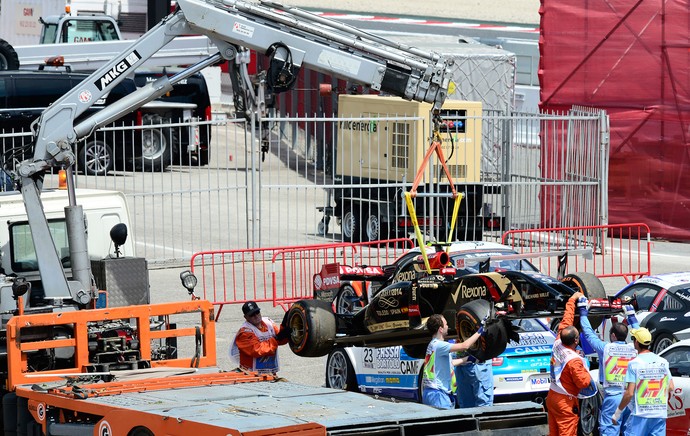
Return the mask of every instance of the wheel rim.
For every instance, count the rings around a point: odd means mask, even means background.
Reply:
[[[374,241],[379,239],[380,231],[380,225],[378,217],[375,215],[369,215],[366,225],[366,231],[367,237],[369,241]]]
[[[5,56],[1,54],[0,55],[0,70],[8,70],[9,66],[9,62]]]
[[[85,161],[84,165],[88,173],[93,174],[103,174],[110,168],[111,162],[111,157],[106,145],[101,143],[94,143],[86,148],[84,156],[85,157]]]
[[[336,389],[346,389],[347,373],[347,362],[344,353],[337,351],[332,354],[328,364],[328,382],[330,387]]]
[[[348,285],[344,286],[339,295],[336,306],[336,310],[338,314],[351,314],[354,310],[354,304],[351,299],[352,298],[356,297],[356,293],[352,287]]]
[[[580,415],[581,428],[584,434],[589,434],[593,433],[598,420],[598,407],[596,399],[596,396],[588,398],[582,400],[580,406],[582,411]]]
[[[295,344],[295,348],[300,349],[304,346],[304,343],[306,339],[306,321],[301,314],[299,314],[290,317],[288,322],[291,329],[290,343],[291,347]]]
[[[150,159],[150,160],[159,158],[163,153],[166,148],[165,145],[165,139],[163,133],[158,130],[146,130],[143,135],[142,146],[142,154],[145,159]]]
[[[354,216],[351,211],[347,211],[343,217],[341,227],[342,227],[343,235],[348,239],[352,238],[354,231]]]
[[[658,340],[657,345],[654,352],[657,354],[664,350],[670,346],[674,343],[673,339],[668,337],[663,337]]]

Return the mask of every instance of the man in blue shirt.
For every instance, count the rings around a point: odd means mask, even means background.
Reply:
[[[432,339],[427,348],[422,384],[422,397],[423,403],[440,409],[451,409],[455,407],[455,378],[452,366],[467,362],[469,357],[453,359],[451,353],[466,351],[477,341],[484,331],[484,320],[478,331],[465,341],[451,344],[445,340],[448,333],[448,325],[446,320],[441,314],[434,314],[427,319],[426,327],[432,334]]]
[[[469,356],[469,362],[455,366],[455,374],[457,382],[457,403],[459,408],[463,408],[489,406],[493,405],[494,393],[494,386],[492,362],[491,360],[480,362],[472,362],[473,356]]]
[[[600,339],[592,328],[588,318],[587,298],[582,297],[577,300],[582,332],[589,345],[596,351],[599,361],[599,381],[603,386],[604,396],[599,415],[599,431],[602,436],[619,436],[621,425],[630,413],[628,409],[617,423],[612,422],[612,417],[623,395],[628,363],[637,356],[637,352],[632,344],[626,343],[628,328],[625,324],[616,322],[612,324],[609,334],[609,343]],[[633,328],[638,328],[639,324],[636,318],[634,308],[630,305],[625,305],[624,310],[628,324]]]

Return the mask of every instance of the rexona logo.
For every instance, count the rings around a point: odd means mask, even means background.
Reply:
[[[125,59],[118,63],[110,70],[102,76],[95,82],[95,86],[101,91],[104,89],[113,81],[132,67],[135,63],[141,59],[141,57],[136,50],[131,53],[125,57]]]
[[[462,298],[476,298],[486,296],[487,290],[485,286],[469,287],[462,285],[461,288],[461,294]]]

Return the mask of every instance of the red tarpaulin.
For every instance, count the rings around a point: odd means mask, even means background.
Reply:
[[[688,153],[690,130],[690,1],[630,0],[592,0],[584,2],[564,2],[560,0],[542,0],[541,15],[540,62],[541,108],[547,111],[568,109],[573,104],[605,109],[610,114],[611,138],[609,192],[609,214],[611,223],[646,222],[655,237],[690,241],[690,157]]]

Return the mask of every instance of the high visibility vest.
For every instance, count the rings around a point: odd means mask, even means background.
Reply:
[[[567,396],[573,396],[562,386],[561,377],[563,370],[568,362],[576,358],[581,359],[586,368],[587,366],[583,357],[579,355],[576,351],[563,345],[560,339],[555,340],[551,360],[550,374],[552,382],[551,381],[550,389]],[[592,382],[589,386],[581,390],[576,397],[580,398],[589,398],[597,393],[596,384]]]
[[[625,385],[625,377],[627,373],[629,362],[637,356],[637,352],[632,344],[616,342],[606,344],[603,351],[603,367],[604,375],[603,382],[604,388],[620,388],[621,393]]]
[[[667,418],[667,410],[669,379],[669,373],[667,365],[665,361],[659,360],[652,362],[635,361],[636,377],[634,394],[635,402],[633,414],[640,417],[649,418]]]
[[[246,321],[240,328],[234,338],[230,348],[230,357],[235,364],[240,366],[244,369],[261,373],[268,373],[273,374],[277,373],[279,369],[278,354],[278,350],[271,356],[256,357],[252,359],[252,367],[250,368],[240,364],[240,351],[236,343],[237,336],[243,331],[249,331],[255,334],[259,341],[267,341],[276,336],[272,321],[268,318],[262,318],[263,323],[267,326],[267,331],[262,331],[252,324]]]

